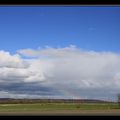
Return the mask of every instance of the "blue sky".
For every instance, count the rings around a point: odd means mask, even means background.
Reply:
[[[38,6],[25,6],[17,7],[1,6],[0,9],[0,49],[7,50],[11,52],[14,52],[19,49],[28,48],[34,48],[43,47],[47,45],[49,46],[56,47],[64,47],[69,45],[72,44],[76,45],[78,47],[85,49],[99,51],[107,51],[120,52],[119,46],[120,38],[120,7],[106,7],[100,6],[102,7],[92,6]]]
[[[52,98],[90,98],[111,100],[115,100],[117,95],[120,91],[120,7],[96,6],[30,6],[20,6],[5,6],[0,6],[0,97],[20,97],[39,98],[43,97]]]

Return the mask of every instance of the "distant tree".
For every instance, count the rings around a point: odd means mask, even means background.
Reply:
[[[120,108],[120,94],[118,94],[118,104]]]

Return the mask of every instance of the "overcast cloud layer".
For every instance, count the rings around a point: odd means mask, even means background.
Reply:
[[[0,97],[14,97],[21,98],[25,97],[32,98],[37,98],[41,97],[46,98],[82,98],[107,99],[116,99],[117,94],[120,93],[120,54],[109,52],[102,52],[88,51],[82,50],[73,45],[63,48],[58,48],[46,47],[42,49],[35,49],[37,50],[30,49],[26,49],[18,50],[16,54],[12,55],[7,51],[0,51]]]

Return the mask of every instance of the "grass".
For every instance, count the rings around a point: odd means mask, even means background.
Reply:
[[[80,103],[82,104],[78,103],[80,104],[76,103],[36,103],[34,104],[0,104],[0,111],[10,111],[8,110],[17,111],[15,110],[20,111],[24,111],[29,110],[27,111],[34,110],[36,111],[41,110],[76,110],[80,109],[84,110],[82,109],[88,110],[105,109],[117,109],[119,108],[117,104],[115,103],[100,104],[98,103],[95,104],[91,103]]]
[[[52,113],[54,115],[56,113],[62,113],[60,114],[70,113],[68,114],[76,113],[80,114],[81,113],[92,113],[90,112],[94,113],[96,112],[99,113],[104,113],[106,111],[110,113],[110,110],[113,114],[115,111],[115,113],[117,112],[120,116],[120,111],[119,107],[117,103],[104,103],[106,104],[100,103],[93,103],[95,104],[91,103],[36,103],[32,104],[0,104],[0,111],[1,115],[3,113],[16,113],[14,114],[18,113],[20,114],[25,113],[34,114],[32,113],[43,114]]]

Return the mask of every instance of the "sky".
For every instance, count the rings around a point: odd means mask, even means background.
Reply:
[[[120,6],[57,6],[0,6],[0,97],[23,98],[73,98],[77,99],[79,98],[111,100],[117,100],[117,94],[120,93],[120,51],[119,47],[120,41]]]

